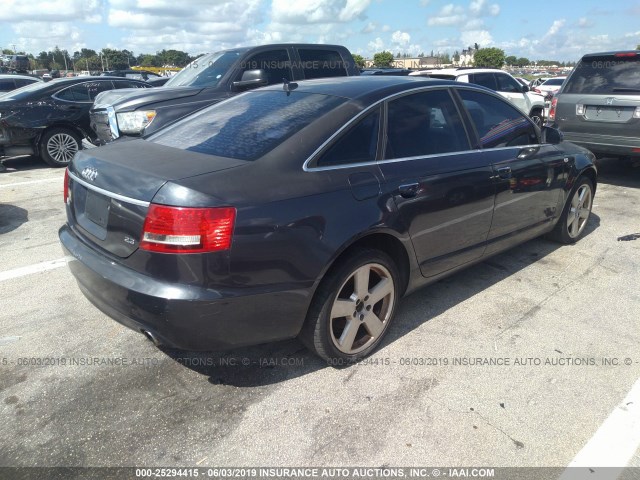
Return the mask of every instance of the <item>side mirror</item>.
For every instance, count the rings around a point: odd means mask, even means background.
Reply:
[[[243,72],[242,76],[240,81],[233,82],[234,89],[240,90],[245,89],[256,88],[262,86],[266,86],[268,83],[268,78],[267,74],[264,70],[260,69],[254,70],[247,70]]]
[[[523,93],[527,93],[530,89],[528,86],[524,85],[522,87],[522,91]]]
[[[558,129],[551,127],[547,126],[543,126],[542,129],[542,136],[541,134],[542,143],[553,144],[555,145],[561,143],[563,140],[563,134]]]

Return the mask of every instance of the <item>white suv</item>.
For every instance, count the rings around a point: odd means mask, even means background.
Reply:
[[[477,84],[495,91],[510,101],[518,108],[530,117],[540,127],[544,122],[544,96],[529,91],[528,87],[522,85],[511,75],[501,70],[495,69],[471,68],[453,68],[451,69],[422,70],[412,72],[408,75],[417,76],[427,76],[433,78],[444,79]]]

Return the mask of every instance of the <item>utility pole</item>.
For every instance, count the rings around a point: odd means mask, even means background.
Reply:
[[[18,53],[16,51],[16,44],[10,44],[13,46],[14,54]]]

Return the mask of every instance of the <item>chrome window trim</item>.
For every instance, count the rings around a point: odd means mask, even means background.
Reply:
[[[139,206],[145,207],[149,207],[150,202],[143,201],[135,199],[114,193],[101,188],[91,184],[81,179],[71,172],[69,172],[69,177],[74,181],[87,188],[88,189],[113,199],[127,203]]]

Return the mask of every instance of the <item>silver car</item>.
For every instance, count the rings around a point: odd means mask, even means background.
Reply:
[[[588,149],[599,156],[619,157],[632,160],[635,164],[640,162],[640,51],[621,51],[589,54],[584,56],[553,99],[548,119],[549,123],[563,131],[565,139]]]

